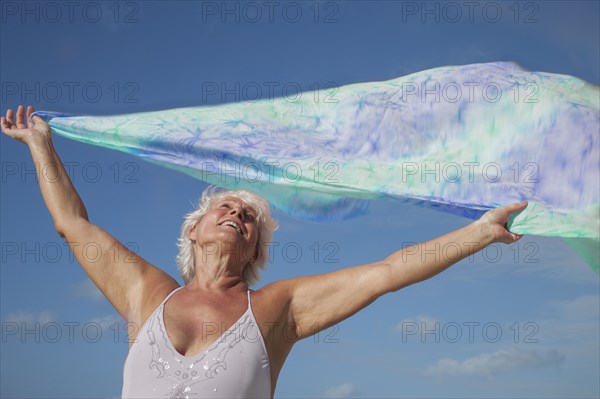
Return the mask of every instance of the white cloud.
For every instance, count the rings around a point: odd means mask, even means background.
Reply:
[[[596,295],[584,295],[569,301],[563,301],[555,303],[558,313],[566,320],[584,321],[591,320],[597,320],[600,316],[600,296]]]
[[[327,398],[347,398],[353,395],[358,391],[355,385],[351,383],[345,383],[340,385],[332,387],[326,390],[322,397]]]
[[[102,301],[105,298],[101,291],[100,291],[89,278],[85,280],[81,281],[72,285],[72,291],[75,296],[82,297],[98,301]]]
[[[570,348],[585,348],[585,352],[590,356],[594,356],[598,359],[600,336],[600,296],[596,295],[582,295],[570,300],[558,301],[553,300],[547,303],[551,313],[550,317],[536,321],[539,333],[539,337],[543,339],[545,344],[565,349]]]
[[[44,311],[39,313],[35,313],[26,311],[19,311],[12,313],[8,314],[4,319],[4,323],[16,323],[20,325],[24,322],[27,327],[35,326],[37,322],[41,327],[49,323],[56,322],[56,318],[54,314],[50,312]]]
[[[481,354],[463,361],[445,358],[440,359],[436,365],[428,368],[425,374],[437,376],[459,376],[482,375],[492,375],[497,373],[516,369],[531,368],[536,369],[551,366],[557,366],[564,362],[565,356],[554,349],[545,353],[541,353],[535,350],[520,350],[516,348],[508,350],[501,350],[491,353]]]

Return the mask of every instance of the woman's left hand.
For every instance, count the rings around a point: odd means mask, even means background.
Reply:
[[[511,214],[523,210],[527,207],[528,203],[529,202],[525,201],[520,203],[516,203],[509,205],[500,207],[490,210],[480,217],[479,222],[484,223],[494,237],[493,242],[498,242],[510,244],[515,242],[522,238],[524,234],[518,234],[512,233],[508,230],[507,223]]]

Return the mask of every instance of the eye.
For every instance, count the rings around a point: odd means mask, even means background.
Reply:
[[[223,207],[231,208],[231,207],[228,203],[224,203],[220,206]]]
[[[251,213],[247,213],[246,215],[247,219],[251,221],[255,221],[256,219],[255,215]]]

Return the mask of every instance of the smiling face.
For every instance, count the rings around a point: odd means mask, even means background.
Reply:
[[[226,197],[215,202],[197,224],[191,229],[189,238],[201,244],[213,243],[225,245],[228,251],[235,250],[246,262],[256,258],[256,245],[258,241],[258,228],[256,220],[256,212],[241,200],[234,197]]]
[[[210,211],[215,212],[221,206],[227,210],[227,205],[219,203],[219,200],[227,199],[240,200],[256,212],[256,244],[252,244],[248,251],[252,255],[247,258],[251,264],[245,263],[242,272],[242,278],[250,287],[260,279],[260,272],[269,260],[269,247],[274,233],[278,228],[278,224],[271,214],[270,204],[264,198],[253,192],[246,190],[221,190],[215,186],[209,186],[203,193],[196,209],[186,215],[181,230],[177,245],[179,249],[177,257],[177,265],[181,275],[186,284],[193,280],[198,266],[204,260],[198,256],[205,256],[208,252],[202,242],[198,243],[198,238],[205,237],[200,232],[202,218]],[[228,241],[235,240],[239,237],[245,240],[244,236],[228,235]],[[216,238],[222,241],[223,237],[215,237],[212,229],[210,238],[214,242]],[[189,232],[196,227],[192,234]],[[217,215],[218,219],[223,215]],[[220,231],[224,234],[230,233]]]

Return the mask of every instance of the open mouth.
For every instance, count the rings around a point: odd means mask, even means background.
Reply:
[[[237,223],[230,221],[226,221],[221,224],[223,225],[230,226],[230,227],[235,229],[240,235],[244,235],[243,234],[241,227]]]

